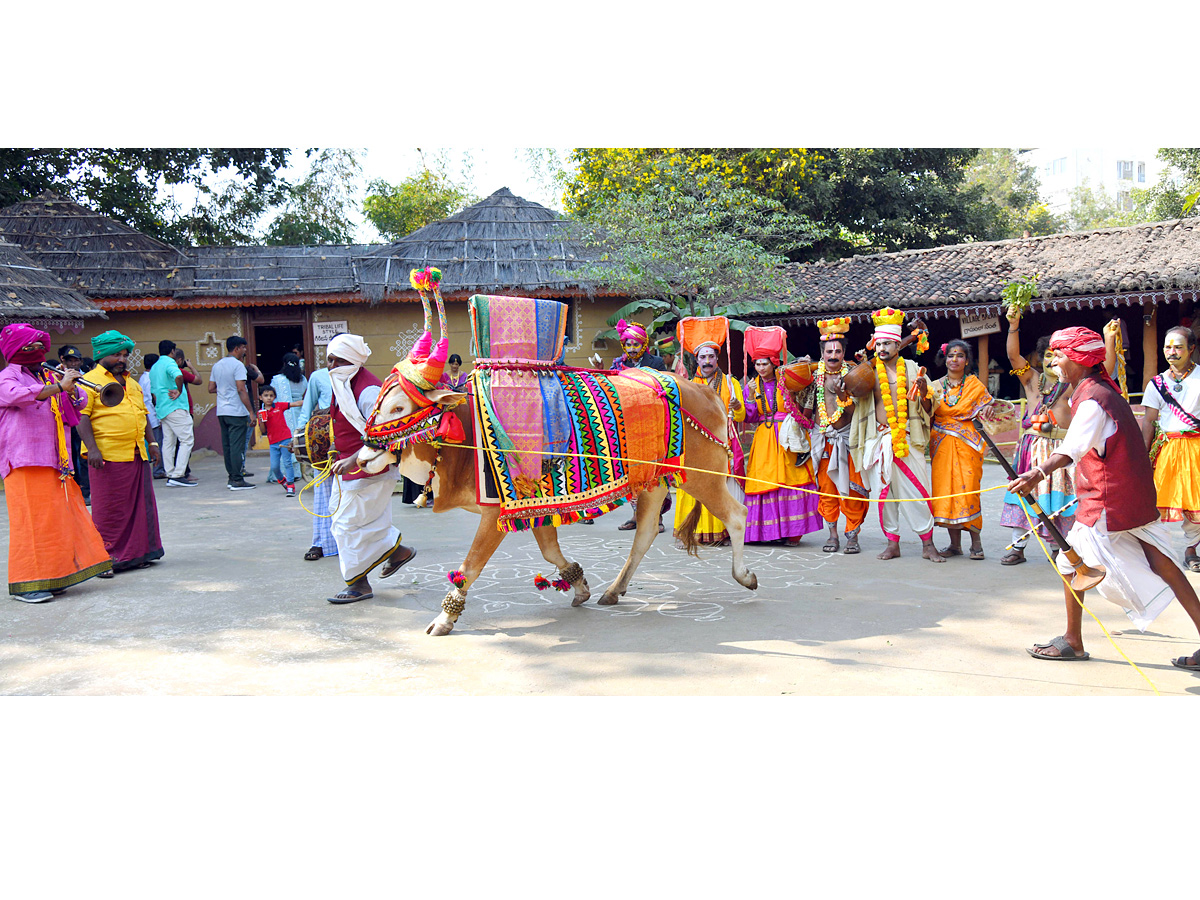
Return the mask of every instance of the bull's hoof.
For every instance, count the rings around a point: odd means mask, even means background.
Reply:
[[[736,570],[733,573],[734,579],[742,586],[750,590],[756,590],[758,585],[757,576],[747,568],[740,576]]]
[[[447,613],[443,612],[427,627],[426,634],[436,636],[442,636],[450,634],[454,627],[455,621]]]
[[[582,579],[574,585],[574,595],[572,601],[572,606],[577,607],[590,600],[590,591],[586,579]]]
[[[597,602],[600,605],[616,605],[618,602],[618,596],[609,592],[605,592]]]

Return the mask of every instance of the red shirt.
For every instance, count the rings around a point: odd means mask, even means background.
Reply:
[[[266,425],[268,442],[272,444],[290,440],[292,436],[291,430],[285,418],[285,412],[289,407],[289,403],[276,402],[268,412]]]

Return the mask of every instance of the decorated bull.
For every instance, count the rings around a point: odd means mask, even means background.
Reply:
[[[448,353],[445,313],[436,268],[409,275],[425,306],[425,332],[408,356],[396,364],[383,385],[367,427],[367,444],[357,456],[361,469],[374,473],[397,461],[402,475],[437,493],[436,512],[460,507],[482,516],[471,547],[459,570],[448,573],[451,585],[427,634],[448,635],[465,608],[466,593],[509,531],[531,529],[545,559],[558,570],[554,580],[536,585],[574,591],[572,606],[585,604],[591,593],[581,565],[564,557],[555,527],[599,515],[637,498],[637,531],[625,565],[597,602],[604,606],[617,603],[658,532],[658,519],[670,482],[686,482],[689,493],[727,525],[731,537],[733,578],[751,591],[758,583],[743,561],[746,508],[731,495],[725,483],[729,457],[725,411],[711,389],[645,368],[612,374],[561,366],[565,342],[565,305],[554,301],[507,297],[472,297],[469,302],[476,361],[467,393],[437,387]],[[685,549],[696,555],[695,527],[701,511],[698,504],[680,529]],[[433,345],[428,296],[436,300],[441,337]]]

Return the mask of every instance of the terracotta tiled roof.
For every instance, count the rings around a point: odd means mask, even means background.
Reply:
[[[886,305],[898,308],[931,308],[954,316],[965,310],[999,312],[1002,289],[1012,280],[1038,274],[1039,297],[1033,302],[1033,309],[1061,306],[1069,298],[1101,298],[1101,302],[1140,302],[1135,295],[1200,290],[1200,219],[1182,220],[993,242],[979,242],[929,249],[856,257],[837,261],[787,265],[787,271],[803,300],[793,304],[793,315],[863,314]]]

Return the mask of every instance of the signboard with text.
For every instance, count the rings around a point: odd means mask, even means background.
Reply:
[[[339,334],[348,332],[347,321],[343,320],[340,321],[322,321],[313,323],[313,341],[315,345],[326,345],[334,337]]]
[[[999,317],[995,316],[972,315],[959,318],[962,339],[965,339],[1000,332]]]

